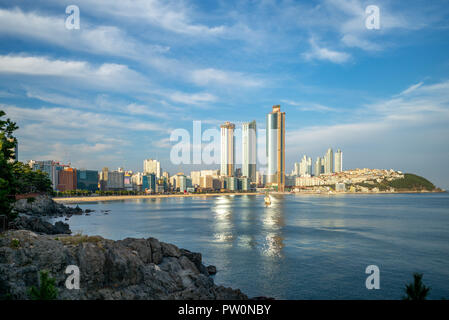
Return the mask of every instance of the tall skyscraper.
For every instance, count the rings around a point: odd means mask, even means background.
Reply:
[[[326,153],[325,157],[324,158],[324,172],[325,174],[329,174],[334,172],[333,167],[333,152],[332,148],[329,148]]]
[[[220,126],[221,130],[221,170],[220,174],[223,176],[234,176],[235,164],[235,138],[234,133],[235,125],[229,122],[225,122],[224,124]]]
[[[266,139],[266,148],[268,165],[267,172],[267,184],[273,185],[277,185],[278,191],[284,191],[285,181],[285,112],[280,112],[280,105],[275,105],[270,113],[267,114]]]
[[[319,176],[319,175],[324,172],[322,172],[322,160],[321,162],[322,158],[321,157],[317,157],[315,164],[315,169],[314,174],[315,176]]]
[[[343,170],[343,163],[342,152],[339,148],[335,154],[335,172],[342,172]]]
[[[256,125],[256,121],[254,120],[251,122],[247,122],[242,124],[242,176],[249,178],[251,182],[256,182],[256,172],[257,154],[257,150],[256,148],[257,144]]]
[[[300,163],[299,168],[299,175],[304,177],[305,176],[311,176],[312,174],[312,161],[311,157],[306,157],[308,156],[304,155]]]
[[[161,166],[159,161],[151,159],[145,159],[143,163],[143,168],[144,174],[154,173],[155,174],[157,179],[159,179],[161,176]]]

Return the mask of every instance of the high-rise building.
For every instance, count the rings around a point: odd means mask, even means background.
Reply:
[[[295,162],[294,165],[294,167],[292,171],[291,175],[295,176],[299,176],[300,172],[300,164],[299,162]]]
[[[149,174],[144,174],[142,177],[142,191],[146,192],[147,193],[155,193],[156,191],[156,174],[154,173],[147,173]]]
[[[284,191],[285,181],[285,112],[280,112],[280,105],[275,105],[270,113],[267,114],[266,139],[266,148],[268,165],[267,172],[267,184],[277,186],[278,191]]]
[[[249,178],[251,182],[255,182],[256,178],[257,151],[256,120],[252,120],[254,121],[243,123],[242,126],[242,176]]]
[[[143,168],[144,174],[154,173],[158,179],[160,178],[162,174],[160,162],[156,160],[152,159],[145,159],[143,163]]]
[[[225,122],[224,124],[220,126],[221,130],[221,170],[220,174],[223,176],[234,176],[235,164],[235,138],[234,133],[235,125],[229,122]]]
[[[99,182],[98,172],[94,170],[85,170],[81,169],[76,171],[77,177],[77,189],[84,190],[88,190],[93,192],[97,190],[98,190],[98,180]]]
[[[342,152],[339,148],[335,154],[335,172],[342,172],[343,170],[343,159]]]
[[[99,188],[102,192],[103,191],[107,190],[108,179],[109,169],[106,167],[104,167],[100,173],[99,182]]]
[[[312,161],[311,157],[306,157],[308,156],[304,155],[300,163],[299,171],[299,175],[304,177],[307,176],[311,176],[312,174]]]
[[[184,175],[178,175],[178,179],[179,189],[180,192],[186,192],[187,188],[187,177]]]
[[[64,170],[64,168],[69,167],[68,165],[63,165],[56,161],[50,160],[45,161],[41,161],[29,160],[28,164],[32,170],[36,171],[37,170],[47,173],[48,176],[52,183],[52,186],[54,191],[58,190],[57,188],[59,181],[59,171]]]
[[[192,180],[192,185],[195,186],[200,186],[201,182],[201,171],[191,171],[190,176]]]
[[[58,173],[58,181],[57,190],[61,191],[65,191],[76,190],[77,186],[77,176],[76,169],[67,167],[63,170],[59,170]]]
[[[265,184],[265,179],[264,179],[265,177],[263,173],[264,172],[257,171],[256,174],[256,186],[259,187],[263,187]]]
[[[334,172],[333,167],[333,152],[332,148],[329,148],[326,153],[324,159],[324,173],[326,174],[330,174]]]
[[[315,168],[314,175],[317,176],[318,176],[323,173],[322,170],[322,159],[321,157],[317,157],[315,164]]]
[[[110,171],[112,172],[108,172],[107,189],[108,190],[119,191],[124,189],[124,180],[125,172],[123,171]]]

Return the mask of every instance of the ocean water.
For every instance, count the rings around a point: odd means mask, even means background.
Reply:
[[[434,299],[449,298],[449,193],[434,194],[329,195],[272,195],[272,206],[264,207],[263,196],[256,195],[153,199],[81,203],[80,208],[97,210],[89,216],[72,216],[69,221],[72,231],[90,235],[97,235],[116,240],[128,237],[146,238],[150,236],[202,254],[204,263],[215,265],[218,271],[215,277],[215,283],[240,289],[249,296],[269,296],[279,299],[402,299],[405,284],[411,281],[413,272],[424,273],[423,283],[431,287],[429,298]],[[380,270],[380,290],[367,290],[364,283],[369,275],[364,271],[368,265],[377,265]],[[101,210],[112,210],[108,215]]]

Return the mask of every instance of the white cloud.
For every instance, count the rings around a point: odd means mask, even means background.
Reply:
[[[347,62],[351,58],[350,54],[343,52],[336,51],[326,48],[318,46],[318,45],[313,37],[309,39],[309,43],[311,47],[309,51],[303,54],[303,57],[307,60],[326,60],[331,62],[340,64]]]
[[[86,8],[89,12],[94,13],[99,16],[104,16],[108,18],[114,17],[126,20],[127,22],[134,21],[147,25],[152,25],[175,33],[196,36],[213,36],[222,34],[226,31],[226,27],[222,25],[214,26],[209,26],[202,24],[193,22],[194,10],[187,6],[183,1],[139,0],[118,0],[114,1],[108,0],[98,0],[94,1],[88,0],[78,0],[77,5],[81,8]]]
[[[4,9],[0,9],[0,34],[5,34],[31,38],[57,45],[72,50],[132,58],[143,58],[150,53],[161,53],[166,52],[170,49],[166,46],[143,44],[135,40],[127,34],[115,26],[94,26],[89,24],[84,18],[82,26],[79,30],[69,30],[65,28],[65,22],[64,17],[47,16],[41,15],[35,12],[23,12],[20,8],[10,10]]]
[[[260,80],[257,80],[248,75],[238,72],[232,72],[220,70],[212,68],[207,68],[205,69],[200,69],[192,71],[192,78],[194,83],[199,85],[203,85],[215,84],[228,86],[247,87],[259,87],[264,83]]]
[[[175,92],[170,94],[169,93],[169,97],[172,101],[181,103],[185,104],[196,105],[204,106],[205,103],[209,103],[217,101],[217,97],[211,94],[207,93],[196,93],[190,94],[179,92]]]
[[[339,112],[340,110],[330,107],[318,103],[308,102],[301,102],[289,100],[281,100],[281,102],[286,103],[286,104],[298,107],[300,111],[324,112]]]
[[[150,82],[140,74],[130,69],[126,65],[110,63],[104,63],[98,66],[93,65],[85,61],[81,61],[52,59],[48,57],[36,56],[14,55],[0,55],[0,74],[11,74],[29,76],[56,77],[56,78],[73,79],[73,86],[85,86],[101,88],[113,88],[119,90],[146,90]]]

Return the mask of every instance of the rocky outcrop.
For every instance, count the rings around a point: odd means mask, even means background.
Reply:
[[[19,215],[16,219],[9,223],[8,228],[18,230],[28,230],[39,233],[48,234],[52,235],[53,234],[72,234],[68,224],[60,221],[56,222],[54,225],[40,217],[23,215]]]
[[[8,297],[14,299],[29,299],[27,289],[38,284],[38,272],[46,269],[56,281],[59,299],[248,299],[241,291],[215,285],[202,261],[201,254],[188,251],[167,243],[161,242],[154,238],[142,239],[129,238],[118,241],[108,240],[98,236],[39,235],[31,231],[21,230],[11,230],[0,234],[0,297]],[[80,289],[69,290],[64,286],[68,275],[64,272],[69,265],[77,265],[80,271]]]
[[[22,199],[16,201],[13,208],[17,213],[24,213],[29,215],[44,216],[64,216],[79,215],[83,214],[83,210],[77,206],[74,208],[65,206],[65,205],[57,203],[48,195],[41,195],[34,198]]]

